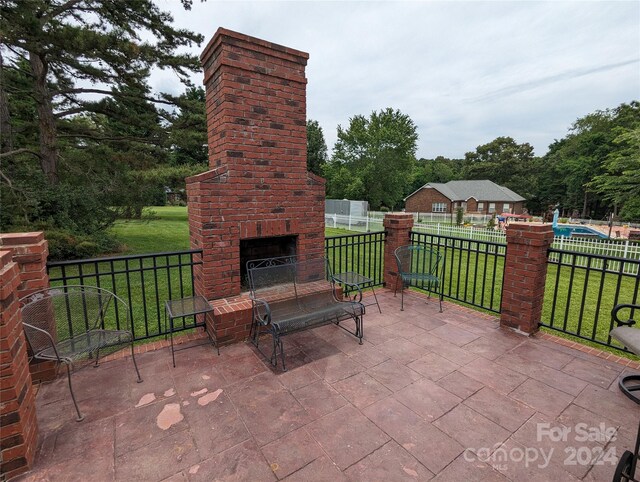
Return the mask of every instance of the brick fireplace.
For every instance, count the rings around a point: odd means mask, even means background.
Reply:
[[[210,171],[186,179],[191,247],[203,249],[203,264],[195,270],[196,291],[214,302],[219,317],[215,320],[221,340],[238,341],[248,335],[247,300],[242,294],[243,261],[276,255],[295,254],[302,257],[322,256],[324,249],[324,179],[306,171],[306,85],[305,68],[309,54],[221,28],[220,27],[200,57],[204,67]]]

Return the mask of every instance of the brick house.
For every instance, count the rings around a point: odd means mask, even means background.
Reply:
[[[450,181],[446,183],[428,183],[418,189],[404,199],[406,212],[435,213],[454,213],[458,207],[462,207],[465,213],[489,214],[506,212],[516,214],[522,214],[525,199],[513,191],[488,180],[462,180],[458,181]]]

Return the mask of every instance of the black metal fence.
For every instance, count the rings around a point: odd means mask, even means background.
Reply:
[[[608,336],[612,328],[611,309],[618,303],[638,303],[640,299],[640,260],[549,249],[548,270],[541,326],[601,345],[625,350]],[[47,263],[51,286],[72,285],[88,285],[109,289],[127,302],[136,340],[142,340],[165,334],[164,317],[164,301],[190,296],[194,293],[193,267],[202,264],[202,250],[185,251]],[[430,234],[411,231],[411,243],[438,250],[442,256],[441,284],[436,291],[441,291],[444,297],[495,313],[500,313],[506,249],[506,244]],[[383,286],[385,231],[325,238],[325,252],[335,274],[353,271],[372,279],[369,286]],[[176,324],[175,330],[193,329],[196,317],[189,317]],[[428,291],[429,285],[418,287]]]
[[[637,303],[640,295],[640,260],[554,249],[549,249],[547,277],[541,325],[556,331],[563,332],[593,343],[627,351],[618,343],[610,338],[609,333],[614,326],[611,316],[611,311],[614,306],[621,303]]]
[[[506,248],[506,244],[485,241],[481,241],[423,233],[411,231],[411,243],[439,251],[442,256],[441,284],[438,288],[427,286],[418,286],[420,288],[434,292],[442,290],[442,296],[496,313],[500,312]]]
[[[193,267],[202,263],[202,250],[183,251],[56,262],[49,262],[47,266],[51,286],[74,285],[96,286],[113,292],[127,302],[135,340],[143,340],[167,333],[164,321],[164,301],[192,296],[194,289]],[[196,322],[195,317],[190,317],[174,324],[174,331],[190,330]]]
[[[334,274],[354,271],[372,280],[366,287],[383,285],[383,277],[385,231],[328,237],[325,238],[325,253],[331,265]]]

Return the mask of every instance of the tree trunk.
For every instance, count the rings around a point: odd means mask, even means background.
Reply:
[[[4,74],[4,65],[2,56],[0,52],[0,152],[9,152],[13,150],[13,137],[10,119],[10,115],[7,96],[4,87],[5,83]]]
[[[584,195],[583,206],[581,218],[586,220],[587,214],[588,198],[588,194],[586,190],[584,193]]]
[[[47,83],[47,77],[48,67],[39,54],[33,52],[29,52],[29,60],[35,81],[35,90],[37,106],[39,131],[40,159],[41,168],[49,183],[53,185],[58,183],[58,175],[57,171],[59,151],[56,142],[57,133],[50,92]]]

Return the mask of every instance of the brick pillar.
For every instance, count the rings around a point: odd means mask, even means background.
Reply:
[[[6,250],[11,253],[12,259],[17,265],[20,276],[16,294],[18,300],[36,291],[47,288],[49,284],[49,279],[46,268],[48,253],[48,244],[44,237],[44,233],[40,232],[18,233],[8,233],[0,234],[0,249]],[[49,361],[31,362],[30,368],[33,382],[38,383],[51,380],[56,377],[57,370],[56,363]]]
[[[399,247],[410,244],[410,232],[414,223],[413,215],[410,213],[388,213],[384,215],[383,225],[386,232],[384,251],[384,282],[386,287],[390,289],[394,289],[397,275],[397,264],[394,255],[395,250]]]
[[[49,280],[46,268],[48,253],[48,247],[47,242],[44,237],[44,232],[40,232],[18,233],[8,233],[0,234],[0,249],[11,251],[13,260],[18,266],[20,273],[20,284],[17,291],[18,298],[22,298],[36,291],[49,287]]]
[[[506,231],[507,244],[503,286],[500,324],[527,334],[535,333],[538,329],[542,311],[547,269],[547,251],[553,242],[554,236],[551,224],[517,223],[510,223]]]
[[[12,259],[12,251],[2,250],[0,254],[0,451],[0,480],[9,479],[31,468],[34,458],[37,441],[37,423],[35,411],[35,395],[30,376],[26,342],[23,330],[18,291],[22,282],[18,265]]]

